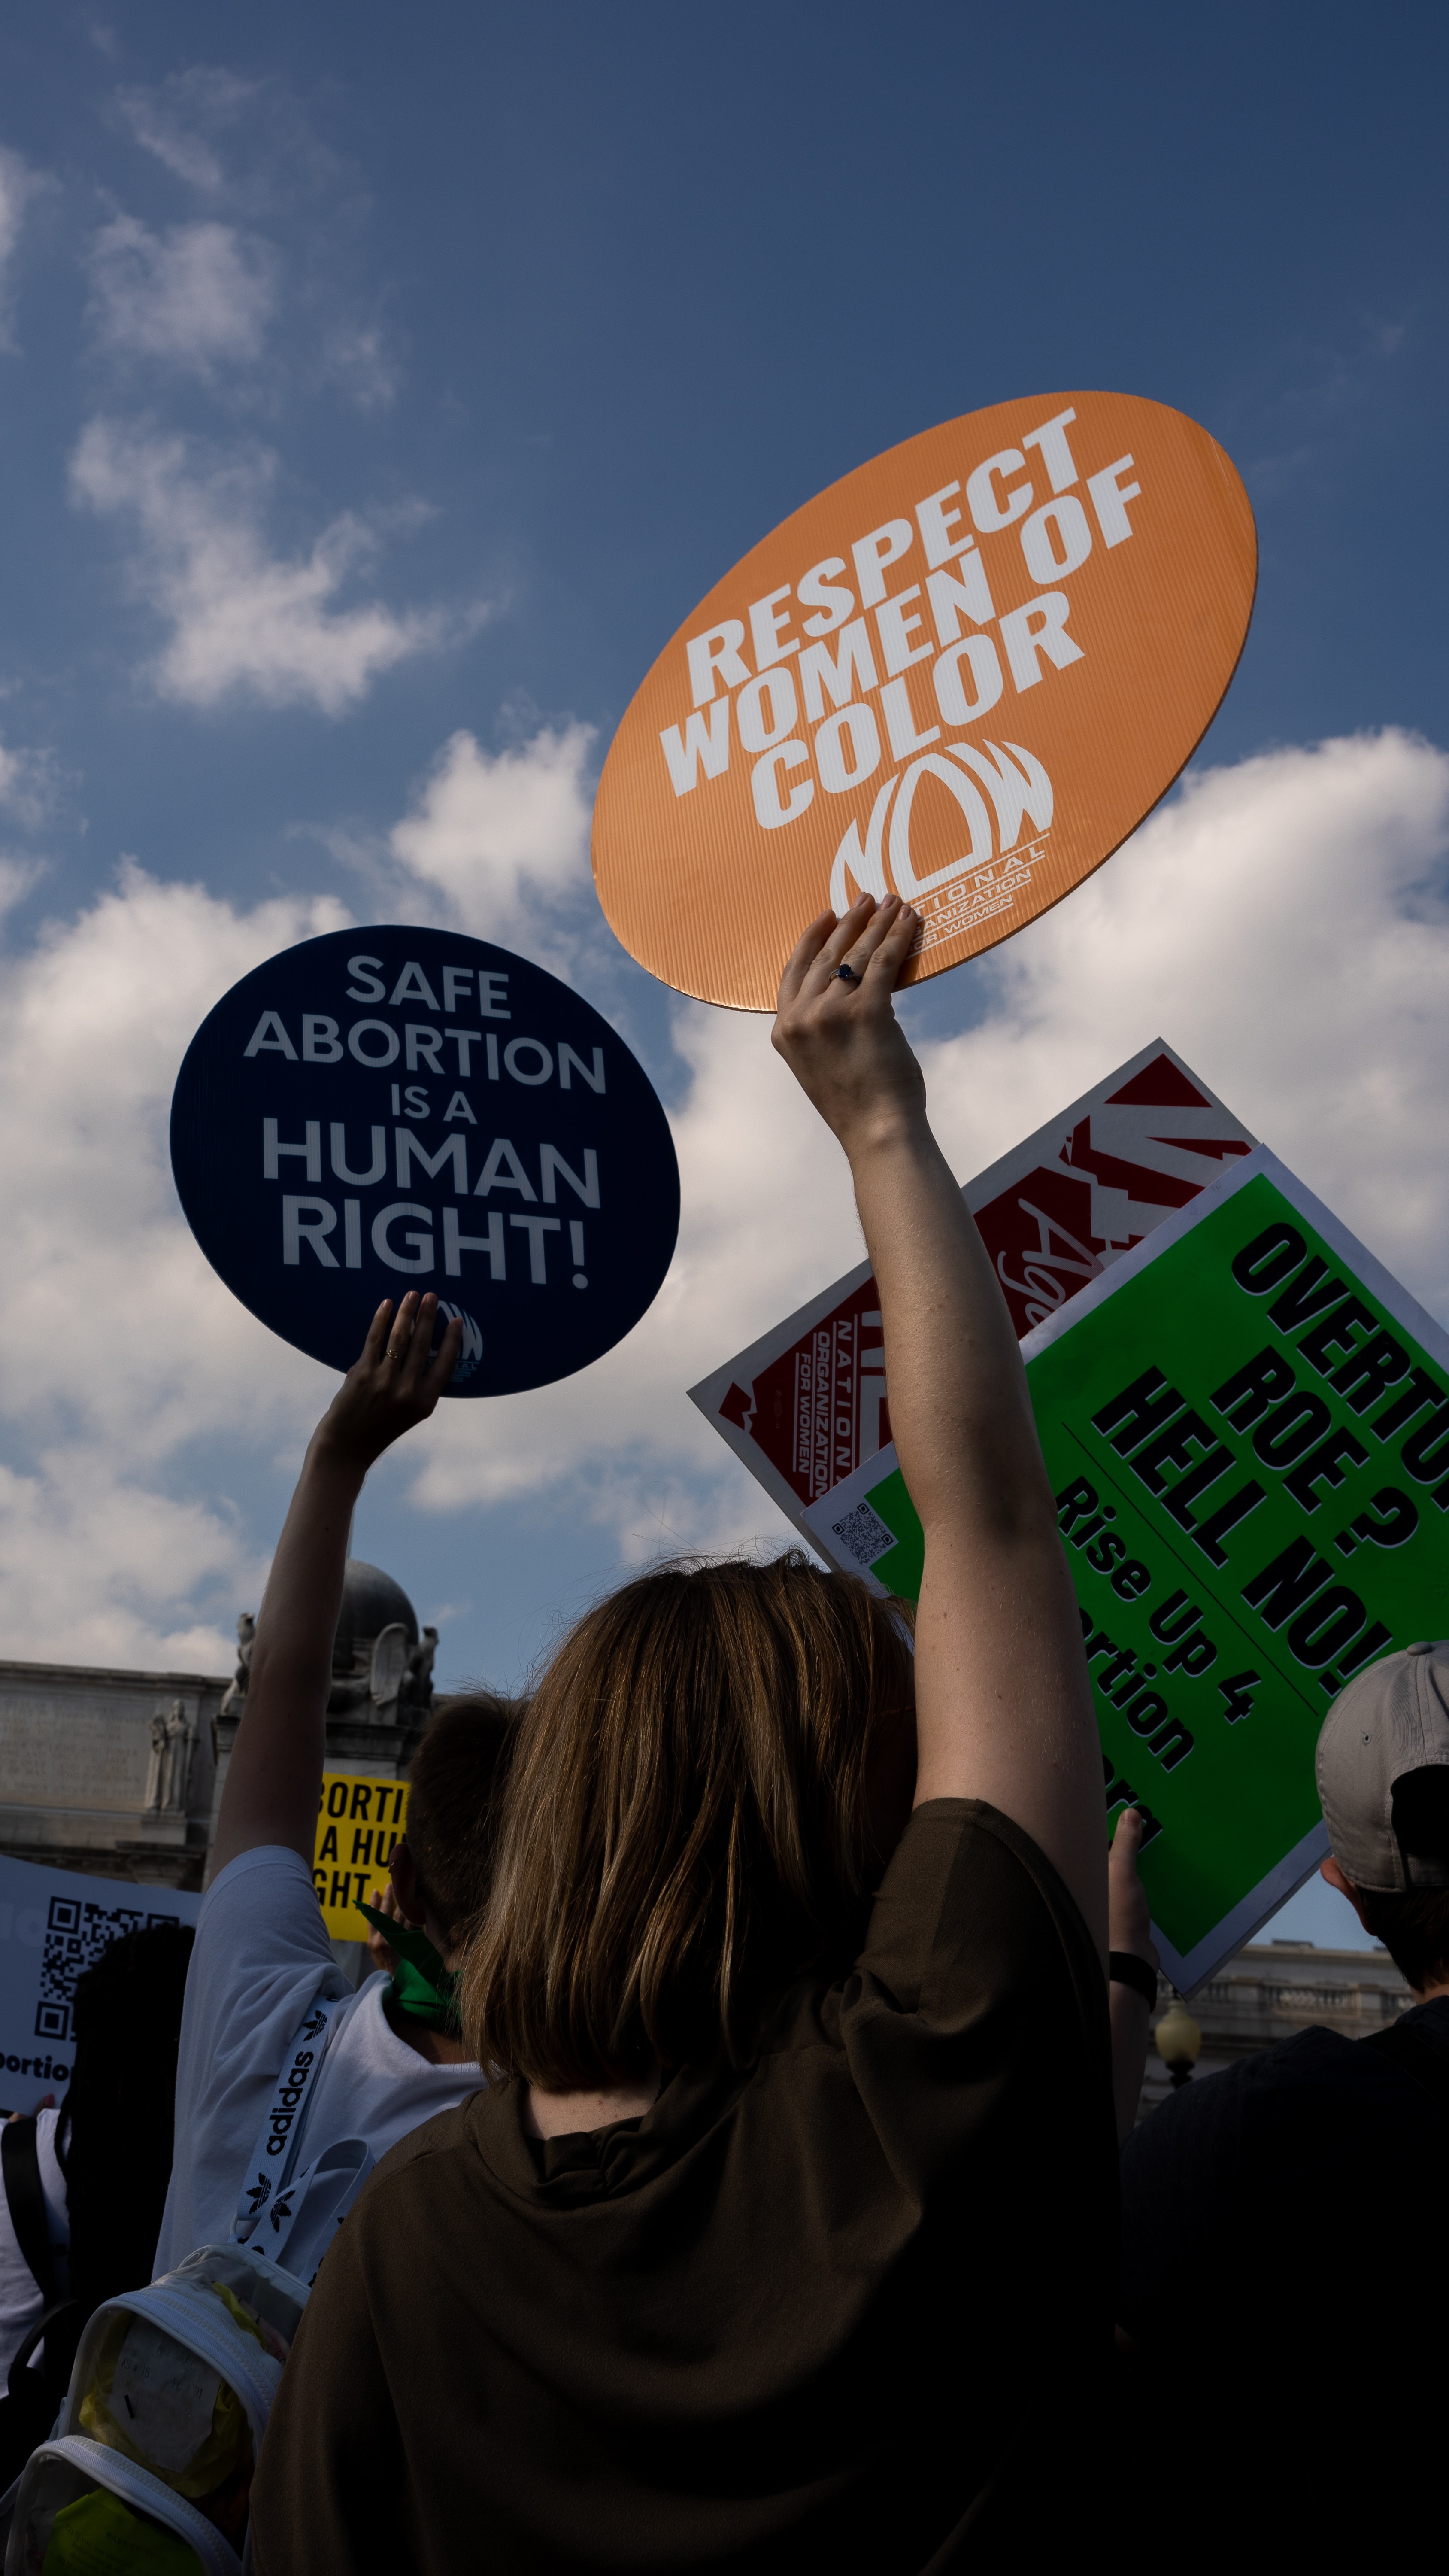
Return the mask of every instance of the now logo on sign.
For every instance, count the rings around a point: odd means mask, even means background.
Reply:
[[[981,750],[964,744],[924,753],[878,791],[863,839],[858,820],[850,824],[836,852],[830,883],[830,905],[838,914],[846,911],[858,892],[868,891],[881,900],[892,888],[910,903],[973,870],[988,868],[995,857],[1015,849],[1027,818],[1038,835],[1049,831],[1054,809],[1053,785],[1039,758],[1021,746],[986,744]],[[935,779],[958,806],[967,840],[965,849],[942,864],[918,874],[911,855],[911,824],[917,793],[926,778]],[[888,853],[891,884],[887,883],[885,826],[890,817]],[[987,788],[991,811],[976,782]]]

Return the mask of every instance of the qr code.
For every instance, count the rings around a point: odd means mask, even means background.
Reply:
[[[861,1502],[842,1520],[832,1525],[832,1534],[861,1566],[871,1566],[898,1543],[895,1534],[867,1502]]]
[[[176,1915],[137,1908],[107,1907],[93,1901],[54,1895],[49,1904],[34,2036],[55,2043],[72,2037],[72,2010],[76,1983],[83,1972],[94,1965],[113,1940],[134,1931],[180,1920]]]

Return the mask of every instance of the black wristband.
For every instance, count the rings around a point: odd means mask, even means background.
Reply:
[[[1148,2005],[1149,2010],[1155,2009],[1158,1997],[1158,1979],[1156,1973],[1147,1962],[1134,1954],[1112,1951],[1109,1956],[1110,1981],[1124,1984],[1137,1992]]]

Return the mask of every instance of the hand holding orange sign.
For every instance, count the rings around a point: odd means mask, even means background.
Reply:
[[[680,990],[733,1007],[768,1010],[802,918],[894,891],[921,916],[906,983],[993,946],[1058,901],[1118,847],[1172,783],[1213,717],[1241,652],[1253,603],[1257,549],[1250,506],[1230,461],[1205,430],[1179,413],[1139,397],[1083,392],[1015,401],[941,425],[872,460],[794,513],[714,588],[658,660],[632,701],[607,758],[595,810],[592,860],[601,904],[621,940],[645,967]]]

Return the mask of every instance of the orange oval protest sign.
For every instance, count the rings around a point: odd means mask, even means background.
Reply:
[[[620,940],[650,972],[686,993],[740,1009],[773,1009],[781,967],[804,924],[828,903],[839,913],[859,890],[900,892],[923,916],[905,981],[937,973],[996,944],[1056,903],[1116,850],[1173,782],[1216,712],[1244,644],[1256,583],[1256,539],[1250,504],[1229,458],[1204,429],[1173,409],[1139,397],[1081,391],[1009,402],[939,425],[871,460],[792,514],[715,586],[656,661],[628,708],[605,763],[593,820],[593,867],[601,904]]]

